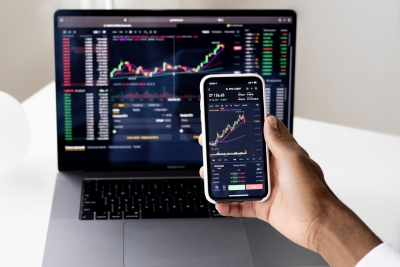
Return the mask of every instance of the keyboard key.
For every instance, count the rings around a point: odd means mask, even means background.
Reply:
[[[201,203],[196,203],[194,206],[196,211],[203,212],[208,212],[208,209],[206,205]]]
[[[103,205],[83,205],[82,208],[82,212],[98,212],[109,211],[111,210],[109,206]]]
[[[172,212],[176,212],[180,211],[180,204],[178,207],[178,204],[173,204],[171,205],[170,206],[170,211]]]
[[[87,197],[83,199],[83,204],[86,205],[92,205],[94,204],[99,205],[103,205],[105,204],[105,200],[104,198],[96,197]]]
[[[119,202],[119,198],[108,197],[107,200],[107,204],[109,205],[114,204],[112,205],[116,205],[120,204]]]
[[[157,204],[155,207],[155,211],[158,212],[167,212],[167,206],[164,204]]]
[[[85,195],[83,196],[88,197],[102,197],[102,192],[101,187],[98,186],[97,181],[93,180],[87,180],[83,182],[83,187]]]
[[[180,190],[185,190],[186,188],[186,186],[184,182],[179,182],[177,186],[177,188],[182,189]]]
[[[189,212],[195,211],[194,210],[194,208],[191,204],[187,203],[183,205],[183,210]]]
[[[125,212],[124,214],[124,218],[127,219],[140,219],[139,212]]]
[[[159,190],[161,191],[157,191],[156,195],[160,197],[164,197],[169,195],[169,192],[165,190]]]
[[[180,190],[173,190],[172,193],[173,196],[182,197],[183,195],[182,191]]]
[[[93,220],[94,218],[94,213],[92,212],[83,212],[81,216],[81,220]]]
[[[135,190],[135,186],[132,182],[132,180],[128,181],[128,182],[126,186],[126,189],[129,191]]]
[[[111,212],[110,215],[110,219],[122,219],[122,212]]]
[[[95,191],[96,189],[96,183],[98,183],[94,180],[86,180],[85,182],[84,180],[83,187],[84,185],[84,190],[88,192],[91,191]]]
[[[107,220],[108,218],[108,212],[97,212],[96,215],[96,220]]]
[[[128,205],[132,204],[132,198],[128,197],[123,197],[125,198],[120,198],[120,203],[123,204],[128,204]]]
[[[184,199],[182,198],[184,197],[179,197],[173,196],[172,199],[173,199],[173,203],[182,203]]]
[[[116,181],[112,183],[112,189],[114,190],[116,190],[120,189],[121,185],[120,187],[120,182],[118,181]]]
[[[139,187],[141,192],[145,192],[146,190],[146,192],[150,190],[149,189],[148,184],[144,183],[140,183],[140,186]]]
[[[139,189],[131,191],[131,197],[141,197],[142,195],[141,191],[142,190]]]
[[[153,203],[159,203],[158,198],[154,197],[146,197],[146,201],[147,199],[146,203],[150,203],[148,204]]]
[[[198,197],[192,196],[188,196],[186,200],[186,203],[196,203],[198,201]]]
[[[139,205],[137,204],[130,204],[132,205],[127,205],[127,210],[128,212],[132,212],[139,211]]]
[[[125,205],[113,205],[113,207],[112,211],[115,212],[120,212],[125,210]]]
[[[103,195],[102,191],[84,191],[84,195],[82,195],[86,198],[87,197],[102,197],[102,193]]]
[[[117,194],[118,197],[124,197],[128,195],[126,191],[118,191]]]
[[[144,204],[146,205],[142,205],[142,211],[148,212],[152,212],[154,211],[153,206],[153,204],[149,205],[150,204]]]
[[[98,180],[97,185],[98,190],[104,191],[105,189],[106,191],[107,185],[106,187],[107,181],[99,181]]]
[[[143,203],[143,198],[138,196],[134,196],[136,197],[133,197],[133,203],[135,204],[139,204]]]

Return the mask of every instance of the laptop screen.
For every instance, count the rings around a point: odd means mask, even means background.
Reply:
[[[201,132],[199,83],[206,74],[238,73],[256,73],[262,76],[266,85],[266,98],[268,113],[277,115],[291,131],[293,119],[293,101],[295,34],[296,14],[291,11],[233,11],[182,10],[178,11],[57,11],[54,17],[55,27],[55,48],[59,170],[163,170],[198,169],[202,164],[202,152],[197,139]]]

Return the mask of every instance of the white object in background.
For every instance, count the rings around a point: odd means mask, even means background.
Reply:
[[[114,0],[106,0],[102,1],[94,0],[80,0],[80,3],[81,9],[113,9],[114,7]]]
[[[105,0],[105,9],[114,9],[114,0]]]
[[[30,135],[28,119],[24,110],[19,101],[4,92],[0,91],[0,178],[14,169],[22,162],[26,155],[29,147]]]

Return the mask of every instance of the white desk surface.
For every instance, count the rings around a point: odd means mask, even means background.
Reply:
[[[395,136],[303,119],[295,117],[294,124],[294,135],[298,141],[320,165],[324,171],[327,182],[340,199],[359,215],[380,238],[400,249],[400,136]],[[23,106],[27,113],[31,128],[31,144],[28,154],[18,169],[0,179],[0,266],[24,266],[37,267],[41,266],[44,249],[57,170],[56,133],[55,86],[53,82],[24,102]]]

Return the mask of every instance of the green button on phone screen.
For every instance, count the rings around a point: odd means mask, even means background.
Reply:
[[[228,188],[229,191],[238,190],[245,190],[245,185],[229,185]]]

